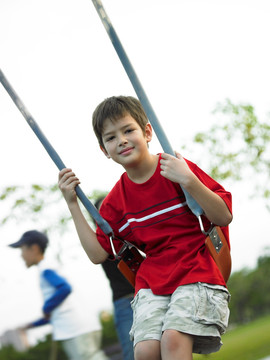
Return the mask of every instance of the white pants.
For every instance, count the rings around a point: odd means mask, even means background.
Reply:
[[[108,358],[105,354],[103,350],[101,350],[101,338],[102,334],[100,329],[100,331],[94,331],[89,333],[83,334],[77,337],[61,341],[64,349],[69,359],[70,360],[108,360]]]

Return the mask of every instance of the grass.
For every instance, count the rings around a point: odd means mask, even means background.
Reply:
[[[248,324],[239,326],[236,328],[227,332],[222,338],[223,345],[220,351],[216,353],[208,355],[202,355],[194,354],[194,360],[230,360],[234,359],[241,360],[259,360],[270,355],[270,316],[266,316]]]

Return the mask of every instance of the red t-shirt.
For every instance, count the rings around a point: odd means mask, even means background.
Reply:
[[[156,171],[149,180],[141,184],[133,183],[124,172],[120,179],[113,188],[103,202],[100,211],[101,215],[107,220],[114,232],[115,237],[124,239],[135,245],[146,254],[146,258],[141,265],[136,276],[135,294],[142,288],[150,288],[154,294],[161,295],[171,294],[178,286],[198,282],[203,282],[227,286],[218,268],[204,244],[206,236],[201,232],[197,217],[192,213],[186,203],[185,197],[179,184],[172,182],[161,175],[159,162]],[[203,183],[223,199],[231,212],[231,194],[193,163],[187,160],[186,161],[190,168],[199,179]],[[112,251],[108,237],[97,226],[97,237],[103,248],[111,255]],[[228,226],[221,228],[229,244]],[[114,244],[117,252],[121,248],[122,242],[115,239]],[[209,221],[203,216],[204,229],[211,227]]]

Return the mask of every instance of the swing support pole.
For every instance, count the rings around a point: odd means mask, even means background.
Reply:
[[[153,128],[162,147],[164,152],[169,154],[175,156],[175,154],[159,121],[155,113],[136,73],[131,63],[109,18],[102,4],[101,0],[92,0],[92,1],[101,20],[114,47],[117,54],[127,74],[138,97]],[[198,217],[203,214],[203,210],[199,205],[191,196],[186,190],[181,187],[185,195],[187,203],[192,212]]]
[[[42,144],[49,155],[59,170],[66,168],[63,162],[57,153],[43,133],[34,119],[26,107],[9,82],[4,74],[0,68],[0,81],[7,92],[33,131]],[[112,229],[105,219],[103,219],[96,208],[87,197],[79,186],[76,186],[75,190],[78,197],[88,212],[93,217],[105,234],[112,236]]]

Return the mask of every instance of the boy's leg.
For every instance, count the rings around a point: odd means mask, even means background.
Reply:
[[[108,360],[108,358],[104,352],[101,348],[101,335],[102,335],[101,331],[95,331],[87,333],[77,336],[77,337],[65,340],[62,341],[63,347],[70,360]]]
[[[162,328],[165,314],[166,314],[170,300],[170,296],[162,296],[154,295],[150,289],[141,289],[137,294],[131,304],[133,311],[133,324],[130,333],[131,338],[134,340],[135,351],[135,360],[161,360],[160,346],[160,342],[162,334]]]
[[[134,349],[135,360],[161,360],[160,343],[160,341],[154,340],[145,340],[147,341],[142,341],[137,343]]]
[[[77,356],[77,347],[76,338],[73,338],[69,339],[60,341],[65,352],[69,360],[75,360]]]
[[[161,343],[161,355],[162,359],[171,360],[179,360],[177,359],[186,360],[192,360],[193,337],[187,334],[179,332],[175,330],[165,330],[162,336]]]
[[[78,344],[78,355],[77,359],[84,360],[109,360],[105,353],[101,348],[102,334],[102,330],[97,330],[99,331],[93,331],[82,335],[78,337],[77,336]]]
[[[193,337],[193,353],[206,354],[218,351],[222,345],[221,336],[225,331],[228,324],[228,314],[229,316],[228,302],[230,296],[227,289],[221,286],[202,283],[192,283],[194,284],[185,285],[178,287],[172,295],[170,304],[164,320],[163,331],[170,330],[175,330],[183,334],[188,334]]]

